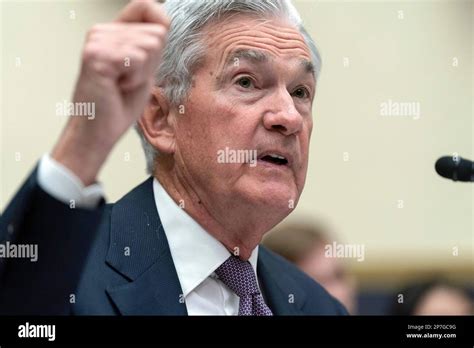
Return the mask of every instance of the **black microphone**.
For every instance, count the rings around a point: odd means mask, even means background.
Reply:
[[[458,156],[445,156],[440,158],[436,161],[435,168],[436,172],[441,176],[455,181],[470,182],[474,182],[474,162],[462,158]]]

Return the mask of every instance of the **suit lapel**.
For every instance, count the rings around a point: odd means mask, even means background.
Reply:
[[[186,307],[182,298],[182,292],[178,277],[174,266],[169,247],[155,204],[153,192],[153,177],[149,179],[130,192],[114,205],[111,215],[110,245],[106,258],[106,263],[130,281],[128,283],[109,287],[106,291],[119,310],[122,315],[187,315]]]
[[[260,244],[257,268],[258,276],[262,291],[267,303],[272,311],[274,315],[304,315],[302,308],[306,299],[306,294],[300,287],[296,285],[296,282],[283,271],[282,266],[278,267],[279,263],[274,256]]]

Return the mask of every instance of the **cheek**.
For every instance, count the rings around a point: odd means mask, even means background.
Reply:
[[[310,143],[313,127],[313,122],[312,118],[309,118],[307,122],[306,132],[305,134],[304,141],[305,151],[307,155],[308,155]]]
[[[308,141],[310,140],[313,129],[313,120],[311,115],[308,121]]]
[[[300,149],[302,157],[302,165],[306,167],[309,159],[309,151],[311,132],[311,127],[308,127],[301,135],[299,142],[300,142]]]
[[[204,98],[200,98],[194,94],[186,105],[184,114],[178,116],[177,129],[177,145],[179,156],[184,164],[192,173],[196,174],[205,172],[207,176],[209,172],[221,171],[225,166],[217,165],[218,150],[224,149],[227,145],[231,149],[237,146],[240,133],[236,129],[237,127],[231,123],[237,120],[233,115],[233,110],[227,106],[220,103],[215,99],[208,95]]]
[[[299,142],[300,142],[301,164],[297,177],[299,189],[302,190],[306,179],[309,159],[309,150],[310,140],[312,127],[312,123],[311,121],[303,134],[302,132]]]
[[[192,126],[194,131],[198,130],[209,147],[211,147],[215,150],[221,150],[227,147],[237,150],[240,149],[248,149],[252,139],[252,134],[254,134],[255,110],[244,105],[239,105],[228,96],[216,95],[211,94],[206,97],[209,102],[194,104],[191,113],[198,122],[193,122]]]

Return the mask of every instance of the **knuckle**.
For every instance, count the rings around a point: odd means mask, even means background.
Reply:
[[[109,60],[111,64],[116,65],[120,65],[124,64],[127,59],[129,59],[130,56],[126,54],[122,54],[118,53],[114,52],[116,53],[111,53],[109,56]]]
[[[88,33],[89,35],[94,34],[100,32],[104,30],[104,26],[106,26],[102,23],[96,23],[98,24],[94,24],[89,30]]]
[[[105,63],[99,61],[95,61],[90,67],[91,70],[100,75],[106,75],[109,73],[109,69]]]
[[[147,39],[145,46],[149,51],[156,51],[160,49],[161,47],[161,39],[160,39],[157,37],[149,37],[151,38]]]
[[[91,41],[96,39],[102,36],[104,32],[105,25],[103,24],[94,24],[87,32],[86,37],[86,41]]]
[[[87,44],[84,48],[83,50],[82,59],[85,63],[90,63],[88,62],[95,61],[100,55],[100,50],[98,46],[94,44]]]
[[[155,30],[157,35],[160,39],[163,39],[167,37],[169,31],[165,26],[161,25],[157,25]]]
[[[146,27],[146,32],[148,36],[156,37],[158,39],[162,40],[166,37],[168,33],[168,29],[166,29],[163,25],[155,24],[147,24]]]
[[[134,58],[137,63],[140,64],[144,64],[148,59],[148,54],[143,51],[139,50],[134,54]]]

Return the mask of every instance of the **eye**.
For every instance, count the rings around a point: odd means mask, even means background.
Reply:
[[[298,98],[305,99],[303,98],[308,98],[310,97],[310,93],[307,88],[303,87],[298,87],[292,94],[292,95]]]
[[[237,82],[241,87],[247,89],[252,87],[253,83],[252,79],[249,77],[245,76],[238,79]]]

